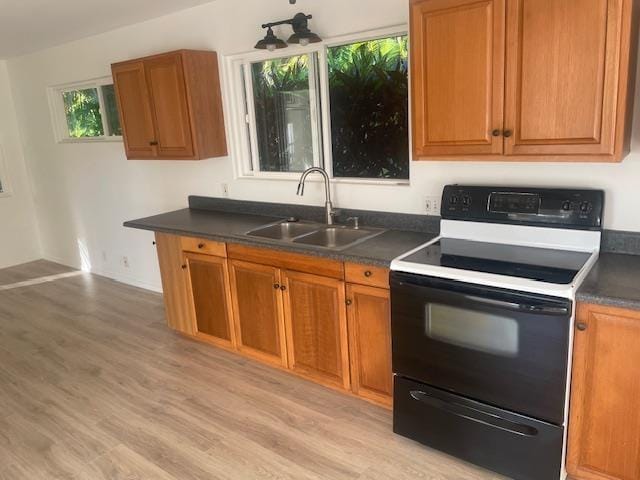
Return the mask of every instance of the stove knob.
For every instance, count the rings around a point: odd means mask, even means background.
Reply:
[[[570,211],[571,209],[571,203],[568,199],[567,201],[564,201],[562,205],[562,210],[566,211]]]
[[[457,205],[459,200],[459,197],[456,195],[452,195],[449,200],[449,203],[452,205]]]
[[[471,197],[466,195],[462,198],[462,202],[463,206],[468,207],[471,205]]]

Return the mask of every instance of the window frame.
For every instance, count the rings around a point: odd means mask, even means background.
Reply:
[[[254,168],[259,162],[257,156],[255,112],[253,96],[246,94],[252,91],[250,64],[269,60],[307,54],[316,56],[316,62],[310,62],[309,78],[317,78],[313,98],[320,101],[311,102],[312,119],[317,119],[314,130],[319,132],[320,138],[314,137],[314,151],[319,148],[319,155],[314,155],[314,166],[323,166],[334,183],[346,183],[388,185],[410,185],[410,179],[359,178],[351,177],[335,177],[333,171],[333,162],[331,130],[331,106],[329,100],[329,66],[327,60],[327,50],[333,47],[391,37],[409,35],[406,24],[383,28],[329,38],[319,43],[306,46],[292,45],[285,49],[273,51],[255,51],[223,57],[223,68],[222,77],[226,108],[229,113],[229,146],[234,168],[234,179],[258,179],[298,181],[301,173],[291,172],[264,172]],[[411,125],[407,141],[411,144]],[[410,173],[412,164],[410,155],[409,161]],[[311,72],[316,67],[318,72]]]
[[[0,143],[0,181],[2,186],[2,190],[0,190],[0,198],[3,198],[12,196],[12,190],[10,180],[8,176],[5,151],[2,145]]]
[[[123,135],[105,135],[93,137],[83,137],[77,138],[69,136],[69,130],[65,113],[63,93],[71,91],[89,89],[97,89],[100,112],[103,126],[106,132],[108,125],[105,102],[101,87],[114,84],[114,79],[110,76],[106,76],[85,81],[77,82],[72,82],[49,87],[47,91],[49,102],[52,124],[56,143],[88,143],[119,142],[123,141]]]

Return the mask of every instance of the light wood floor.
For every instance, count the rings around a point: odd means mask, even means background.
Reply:
[[[117,479],[189,480],[194,479],[319,479],[402,480],[409,479],[472,480],[500,478],[391,433],[391,412],[217,349],[178,336],[164,326],[162,296],[87,274],[47,283],[0,292],[0,479],[80,479],[84,480]]]

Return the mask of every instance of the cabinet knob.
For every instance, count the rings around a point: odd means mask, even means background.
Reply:
[[[184,264],[180,267],[184,270],[187,269],[187,265]]]
[[[275,285],[274,283],[274,289],[278,290],[279,288],[280,290],[280,286],[277,282]]]
[[[158,145],[158,141],[154,140],[153,140],[149,142],[149,145],[152,146],[156,146]]]
[[[491,134],[492,134],[493,137],[497,137],[501,135],[502,131],[498,129],[494,129]]]
[[[507,138],[511,137],[513,133],[511,130],[505,130],[503,134],[504,137]]]
[[[156,241],[153,241],[152,244],[153,245],[155,246],[156,245]]]
[[[587,328],[587,324],[581,322],[576,324],[576,328],[580,331],[585,331]]]
[[[352,305],[352,301],[351,299],[347,299],[345,303],[346,303],[347,307],[348,306]]]
[[[280,288],[281,291],[284,291],[288,288],[284,285],[281,285]]]
[[[370,277],[374,274],[370,271],[368,270],[364,272],[365,277]]]
[[[199,243],[198,245],[198,249],[203,249],[205,246],[205,244],[203,243]]]

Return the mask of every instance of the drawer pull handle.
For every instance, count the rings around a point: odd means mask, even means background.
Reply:
[[[198,245],[198,249],[203,249],[205,246],[205,244],[203,243],[199,243]]]
[[[585,323],[579,322],[581,323],[577,323],[576,328],[580,331],[585,331],[587,328],[587,324]]]
[[[365,277],[370,277],[374,274],[370,271],[368,270],[364,272]]]
[[[156,146],[158,145],[158,141],[154,140],[153,140],[149,142],[149,145],[152,146]]]

